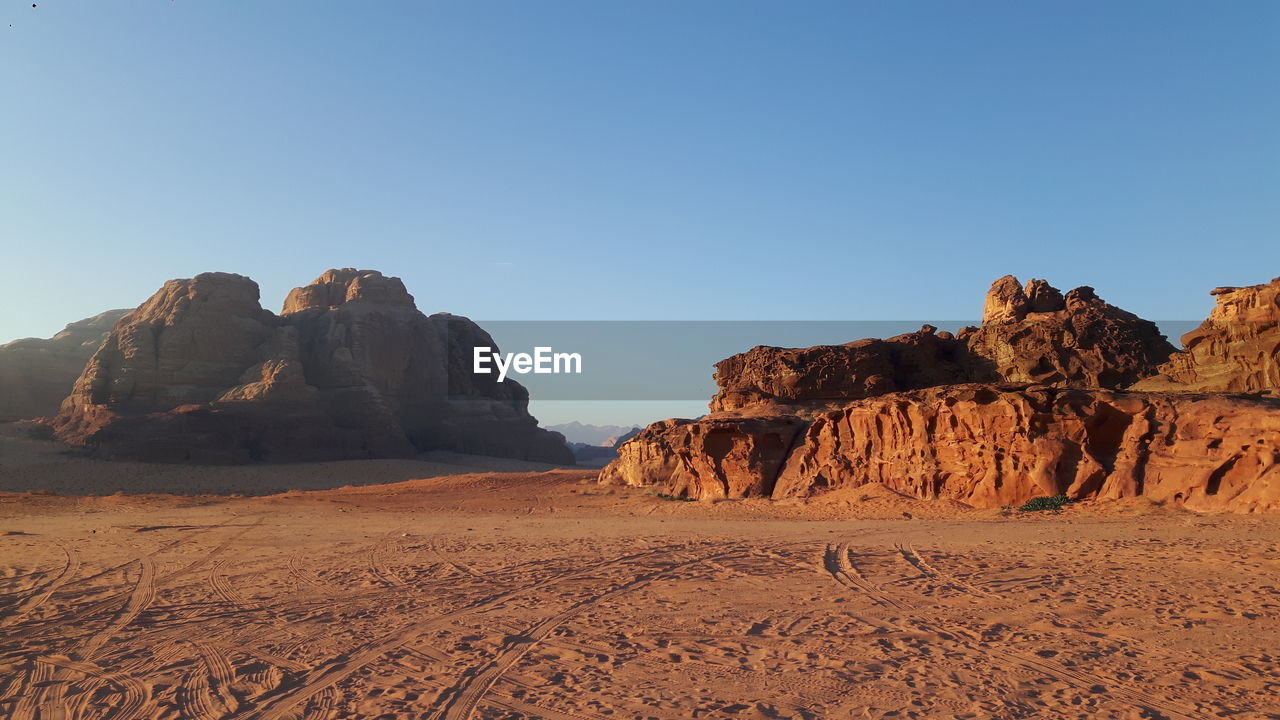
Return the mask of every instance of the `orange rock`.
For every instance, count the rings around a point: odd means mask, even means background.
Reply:
[[[760,346],[722,361],[716,365],[715,379],[720,389],[710,404],[711,412],[744,415],[796,414],[806,416],[841,406],[851,400],[903,390],[966,381],[965,344],[931,326],[925,326],[919,331],[885,339],[867,339],[840,345],[794,349]]]
[[[1156,368],[1176,351],[1154,324],[1100,300],[1089,286],[1074,289],[1064,296],[1042,280],[1031,279],[1023,289],[1012,275],[998,279],[987,294],[982,328],[965,335],[969,356],[973,359],[968,378],[974,381],[1034,382],[1059,386],[1121,388],[1156,373]]]
[[[1116,499],[1143,496],[1155,501],[1171,501],[1198,510],[1260,511],[1280,509],[1280,401],[1228,395],[1153,394],[1012,384],[996,385],[969,384],[896,394],[855,402],[814,422],[787,461],[771,493],[774,498],[806,496],[826,489],[878,483],[921,499],[948,498],[981,508],[1022,503],[1033,497],[1065,494],[1074,498]]]
[[[714,418],[697,421],[674,419],[652,424],[618,448],[618,457],[600,475],[601,482],[637,486],[655,486],[672,495],[695,498],[735,498],[768,496],[796,437],[807,424],[797,417]]]
[[[1208,392],[1275,392],[1280,389],[1280,277],[1269,283],[1247,287],[1221,287],[1211,291],[1218,301],[1210,316],[1197,329],[1182,336],[1184,351],[1174,354],[1167,363],[1158,368],[1160,375],[1138,382],[1133,389]]]
[[[699,421],[673,420],[653,424],[619,449],[618,457],[600,473],[601,482],[657,487],[665,492],[697,498],[756,496],[788,499],[874,483],[920,499],[945,499],[981,507],[1019,504],[1037,496],[1066,494],[1074,498],[1120,499],[1139,496],[1199,510],[1280,511],[1280,401],[1245,396],[1128,392],[1117,389],[1151,375],[1175,351],[1153,324],[1102,301],[1086,286],[1063,295],[1041,279],[1021,286],[1014,276],[997,279],[986,298],[982,328],[964,328],[954,337],[929,328],[896,338],[800,349],[760,347],[718,363],[711,415]],[[1218,290],[1219,308],[1200,330],[1187,336],[1188,351],[1170,359],[1162,383],[1182,389],[1253,390],[1276,387],[1278,280],[1270,285]]]
[[[860,400],[818,417],[807,429],[797,417],[709,418],[698,421],[671,420],[653,424],[619,450],[619,456],[600,476],[601,482],[655,487],[667,493],[695,498],[747,497],[798,498],[874,483],[925,500],[945,499],[985,508],[1019,504],[1038,496],[1067,495],[1072,498],[1113,500],[1140,496],[1193,509],[1244,512],[1280,510],[1280,400],[1228,395],[1157,394],[1013,384],[964,384],[898,393]]]

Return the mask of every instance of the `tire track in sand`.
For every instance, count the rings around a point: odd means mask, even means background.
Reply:
[[[84,607],[72,610],[62,617],[45,622],[32,623],[24,627],[16,627],[8,633],[10,640],[23,639],[85,620],[99,613],[110,609],[120,600],[131,596],[133,590],[114,593],[107,597],[92,602]],[[249,531],[263,522],[267,517],[265,512],[253,523],[238,531],[200,558],[185,566],[161,575],[153,580],[156,585],[166,584],[176,578],[199,569],[228,549],[233,542]],[[122,569],[145,562],[154,563],[155,558],[163,551],[179,546],[190,539],[182,539],[169,542],[140,558],[136,558],[118,566],[114,569]],[[231,518],[210,528],[219,528],[229,524],[235,518]]]
[[[32,590],[29,596],[14,610],[13,614],[8,616],[0,623],[0,627],[6,627],[19,621],[27,615],[42,606],[57,590],[71,579],[79,570],[81,561],[77,550],[70,548],[64,543],[60,543],[60,547],[66,555],[66,561],[60,572],[47,583]]]
[[[409,642],[426,632],[446,624],[453,620],[499,604],[505,601],[544,587],[593,573],[612,566],[682,549],[684,546],[665,546],[626,555],[592,564],[583,568],[553,575],[522,586],[494,593],[476,600],[454,610],[414,623],[350,650],[307,672],[297,681],[265,694],[257,700],[257,707],[238,720],[281,720],[292,715],[292,709],[333,685],[345,679],[384,654]]]
[[[433,716],[439,720],[470,720],[481,701],[494,685],[536,645],[566,622],[588,607],[643,586],[657,579],[681,569],[700,564],[710,563],[744,554],[741,550],[736,549],[688,560],[640,575],[610,590],[584,598],[563,611],[536,623],[521,635],[509,637],[497,656],[487,664],[464,676],[460,682],[448,691],[450,698],[440,712]]]
[[[1000,646],[999,651],[1005,657],[1012,657],[1024,668],[1083,690],[1092,692],[1098,687],[1106,688],[1110,696],[1164,717],[1182,720],[1199,720],[1202,716],[1197,709],[1156,697],[1139,689],[1121,685],[1117,681],[1085,671],[1066,667],[1062,664],[1006,646]],[[993,643],[976,632],[965,627],[953,625],[946,627],[945,634],[958,645],[979,657],[990,657]],[[923,573],[968,592],[967,584],[953,577],[945,576],[911,549],[895,545],[907,561]],[[916,632],[919,628],[891,619],[885,621],[902,632]],[[831,572],[832,545],[828,545],[824,563]],[[859,575],[865,589],[874,587]],[[859,586],[841,582],[843,586],[853,588]],[[849,543],[843,543],[839,548],[847,548]]]

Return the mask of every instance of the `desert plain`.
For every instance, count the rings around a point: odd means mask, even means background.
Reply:
[[[78,457],[11,424],[0,439],[0,716],[19,719],[213,719],[460,718],[582,720],[609,718],[1280,718],[1280,519],[1273,515],[1200,514],[1139,500],[1076,503],[1059,514],[968,509],[956,503],[920,501],[874,485],[796,501],[758,499],[682,502],[643,489],[597,485],[596,471],[556,469],[513,461],[442,456],[434,461],[354,461],[277,466],[203,467],[107,462]]]

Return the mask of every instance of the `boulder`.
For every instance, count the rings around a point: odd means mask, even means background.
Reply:
[[[62,331],[48,339],[26,338],[0,345],[0,422],[51,416],[57,413],[62,401],[67,397],[88,361],[109,334],[114,324],[130,310],[108,311],[67,325]]]
[[[1134,385],[1134,389],[1201,392],[1262,392],[1273,394],[1280,392],[1280,277],[1268,283],[1246,287],[1219,287],[1210,292],[1218,300],[1209,317],[1198,328],[1182,336],[1183,351],[1173,354],[1167,363],[1158,368],[1158,375],[1143,380]]]

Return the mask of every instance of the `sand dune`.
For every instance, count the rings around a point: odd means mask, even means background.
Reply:
[[[1060,515],[1013,516],[924,503],[874,489],[809,503],[771,504],[767,501],[679,502],[594,484],[591,472],[562,470],[542,473],[464,474],[398,483],[233,499],[166,495],[67,496],[11,493],[0,497],[0,715],[17,718],[649,718],[1278,718],[1280,525],[1271,517],[1205,516],[1141,505],[1074,507]]]

